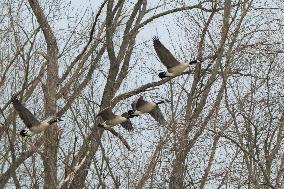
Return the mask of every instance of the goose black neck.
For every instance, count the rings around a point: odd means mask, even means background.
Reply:
[[[198,60],[192,60],[194,61],[190,61],[189,64],[190,65],[192,65],[198,63]]]
[[[50,125],[59,121],[57,119],[53,119],[55,120],[52,120],[48,122]]]

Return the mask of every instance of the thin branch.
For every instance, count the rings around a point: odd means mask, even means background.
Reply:
[[[104,129],[109,131],[120,140],[129,151],[131,151],[131,148],[127,141],[124,139],[122,135],[121,135],[112,128],[104,128]]]
[[[62,78],[60,78],[60,82],[61,82],[66,79],[69,74],[70,72],[71,74],[71,70],[74,66],[82,57],[84,53],[85,53],[93,39],[93,37],[95,29],[96,23],[97,25],[98,18],[100,15],[103,8],[107,1],[108,0],[105,0],[100,7],[99,10],[96,15],[95,20],[92,26],[90,33],[89,39],[87,43],[80,54],[76,57],[74,61],[68,66],[66,70],[62,76]]]

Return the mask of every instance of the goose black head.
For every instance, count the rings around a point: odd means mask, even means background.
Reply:
[[[25,129],[24,129],[20,131],[20,135],[23,137],[31,136],[31,134],[29,130]]]
[[[191,62],[190,60],[189,65],[193,65],[201,62],[201,61],[197,59],[192,61]]]
[[[162,100],[154,103],[157,105],[165,103],[167,103],[172,102],[170,100],[167,99],[163,100]]]
[[[134,113],[136,112],[133,110],[128,110],[128,117],[131,118],[135,117]]]
[[[166,72],[161,72],[157,75],[162,79],[168,77],[166,76]]]

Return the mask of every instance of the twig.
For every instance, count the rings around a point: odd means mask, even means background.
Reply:
[[[81,58],[88,48],[93,39],[94,30],[99,16],[100,15],[103,8],[107,1],[108,0],[105,0],[102,5],[101,5],[99,10],[97,14],[96,15],[95,20],[92,26],[90,33],[89,39],[87,43],[83,49],[83,50],[67,68],[60,80],[60,82],[61,82],[66,79],[68,75],[71,71],[71,70],[74,66]]]

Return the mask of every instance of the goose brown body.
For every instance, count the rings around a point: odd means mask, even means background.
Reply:
[[[143,113],[148,113],[152,111],[157,105],[156,103],[152,102],[148,102],[144,100],[142,96],[138,98],[138,100],[133,103],[132,104],[132,108],[137,111]]]
[[[29,128],[29,130],[33,132],[34,133],[39,133],[47,129],[47,128],[51,125],[45,122],[42,123],[40,123],[40,124]]]
[[[96,117],[101,117],[103,120],[104,122],[99,126],[108,127],[112,127],[119,124],[124,128],[129,131],[131,131],[133,128],[133,126],[129,119],[128,114],[126,112],[120,115],[117,115],[113,113],[111,108],[107,108],[98,113]]]
[[[189,64],[181,63],[180,64],[173,67],[167,69],[168,74],[169,73],[172,73],[172,76],[175,76],[182,73],[183,72],[189,67]]]
[[[128,111],[129,116],[131,117],[138,116],[143,114],[148,113],[158,122],[161,124],[165,124],[166,122],[166,121],[158,105],[159,104],[164,103],[164,101],[162,101],[158,103],[153,102],[145,101],[141,95],[137,100],[134,101],[131,105],[133,109]]]

